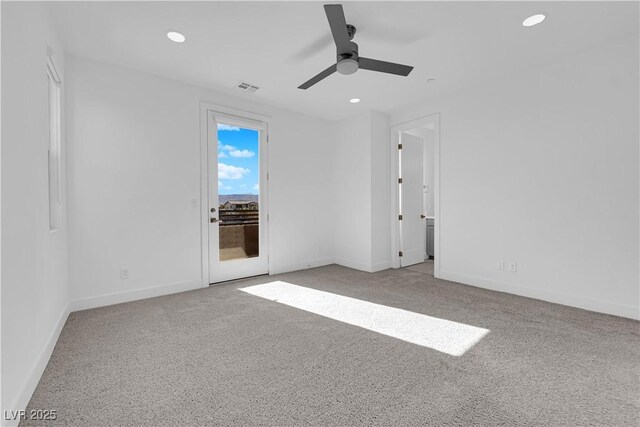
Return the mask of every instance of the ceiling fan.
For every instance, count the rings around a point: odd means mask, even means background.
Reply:
[[[407,76],[412,71],[413,67],[405,65],[377,60],[358,56],[358,46],[355,42],[351,41],[356,33],[356,27],[347,24],[342,6],[339,4],[332,5],[324,5],[325,12],[330,26],[333,38],[337,48],[337,58],[336,63],[331,66],[298,87],[300,89],[307,89],[337,71],[342,74],[354,74],[359,68],[368,70],[398,75]]]

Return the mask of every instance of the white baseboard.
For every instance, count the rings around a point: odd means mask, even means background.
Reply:
[[[391,263],[388,261],[376,264],[367,264],[354,261],[342,258],[335,258],[334,263],[342,266],[366,272],[372,273],[380,271],[391,268]]]
[[[335,258],[334,262],[339,265],[350,268],[358,270],[367,272],[371,272],[373,267],[369,264],[362,263],[342,258]]]
[[[539,289],[529,287],[495,280],[448,271],[441,271],[438,278],[473,286],[507,293],[541,300],[601,313],[619,316],[636,320],[640,320],[640,311],[637,306],[627,305],[588,298],[581,296],[559,292]]]
[[[23,384],[18,394],[16,399],[13,403],[10,408],[3,408],[3,410],[13,410],[14,411],[25,410],[42,376],[57,342],[61,332],[65,324],[70,313],[70,308],[68,304],[62,312],[55,325],[44,348],[39,354],[35,364],[30,371]],[[13,427],[19,425],[19,420],[5,420],[3,412],[1,419],[1,426]]]
[[[138,300],[160,296],[203,288],[203,282],[199,281],[191,281],[140,289],[117,293],[107,294],[86,298],[71,301],[70,308],[71,312],[116,304]]]
[[[370,269],[369,272],[375,272],[382,271],[388,269],[392,267],[390,262],[389,261],[385,262],[376,264],[373,264]]]
[[[328,265],[334,263],[334,260],[329,258],[330,259],[323,259],[310,261],[302,263],[288,264],[281,266],[275,267],[270,265],[270,270],[269,274],[272,275],[295,271],[304,270],[309,268],[313,268]]]

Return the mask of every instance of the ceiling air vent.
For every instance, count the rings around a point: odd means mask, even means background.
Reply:
[[[259,88],[259,87],[246,82],[241,81],[237,84],[237,88],[242,91],[244,92],[251,93],[255,93]]]

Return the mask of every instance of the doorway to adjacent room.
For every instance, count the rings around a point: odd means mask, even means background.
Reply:
[[[439,115],[436,114],[392,127],[393,154],[392,158],[393,200],[393,215],[392,236],[394,267],[401,267],[423,264],[424,271],[437,276],[439,272],[439,129]]]

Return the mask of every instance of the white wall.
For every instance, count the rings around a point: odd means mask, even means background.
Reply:
[[[209,91],[152,75],[75,57],[67,57],[67,106],[70,119],[68,130],[70,283],[74,308],[83,308],[201,286],[200,208],[192,208],[192,199],[200,200],[200,100],[270,116],[269,168],[270,172],[270,271],[274,273],[330,263],[332,259],[332,219],[325,209],[332,201],[330,172],[327,168],[333,152],[332,132],[327,122],[252,102],[248,97],[232,96]],[[120,280],[120,269],[129,270],[129,280]]]
[[[427,216],[434,216],[434,195],[433,188],[435,184],[435,168],[434,164],[435,158],[435,138],[434,131],[431,129],[422,128],[424,129],[424,185],[426,186],[424,198],[424,211]]]
[[[603,45],[526,73],[467,90],[455,96],[433,100],[405,108],[392,114],[391,123],[395,124],[437,112],[441,112],[441,277],[452,280],[603,312],[639,318],[639,105],[639,47],[637,34],[632,37]],[[516,273],[496,270],[499,260],[518,263]]]
[[[389,226],[391,218],[391,214],[388,203],[391,189],[389,177],[390,173],[389,150],[389,123],[387,115],[372,110],[371,115],[371,224],[372,253],[371,271],[378,271],[390,268],[391,264],[391,235]]]
[[[66,216],[63,208],[61,228],[53,232],[49,231],[48,177],[49,119],[48,110],[47,45],[53,49],[57,68],[65,83],[62,51],[51,29],[45,6],[40,3],[2,2],[2,189],[2,308],[1,405],[3,410],[24,409],[45,367],[68,313],[67,239]]]
[[[372,225],[371,216],[371,170],[371,113],[367,111],[356,116],[335,123],[335,147],[331,173],[334,191],[334,198],[332,204],[332,214],[334,221],[334,255],[336,263],[361,270],[369,271],[371,267],[371,229]]]
[[[356,116],[334,123],[336,146],[333,161],[333,181],[335,205],[334,218],[334,248],[335,262],[345,266],[371,272],[386,269],[390,266],[389,195],[389,153],[388,137],[389,127],[387,117],[379,112],[369,110]]]
[[[433,217],[434,215],[434,177],[435,179],[434,171],[435,139],[434,130],[426,127],[419,127],[402,132],[402,133],[412,135],[420,138],[424,146],[423,173],[423,184],[426,188],[423,197],[424,211],[426,216]]]
[[[434,217],[434,183],[435,175],[434,168],[435,146],[435,139],[434,130],[423,127],[418,130],[419,131],[423,140],[424,146],[424,184],[426,193],[424,193],[424,205],[425,215],[429,217]]]

